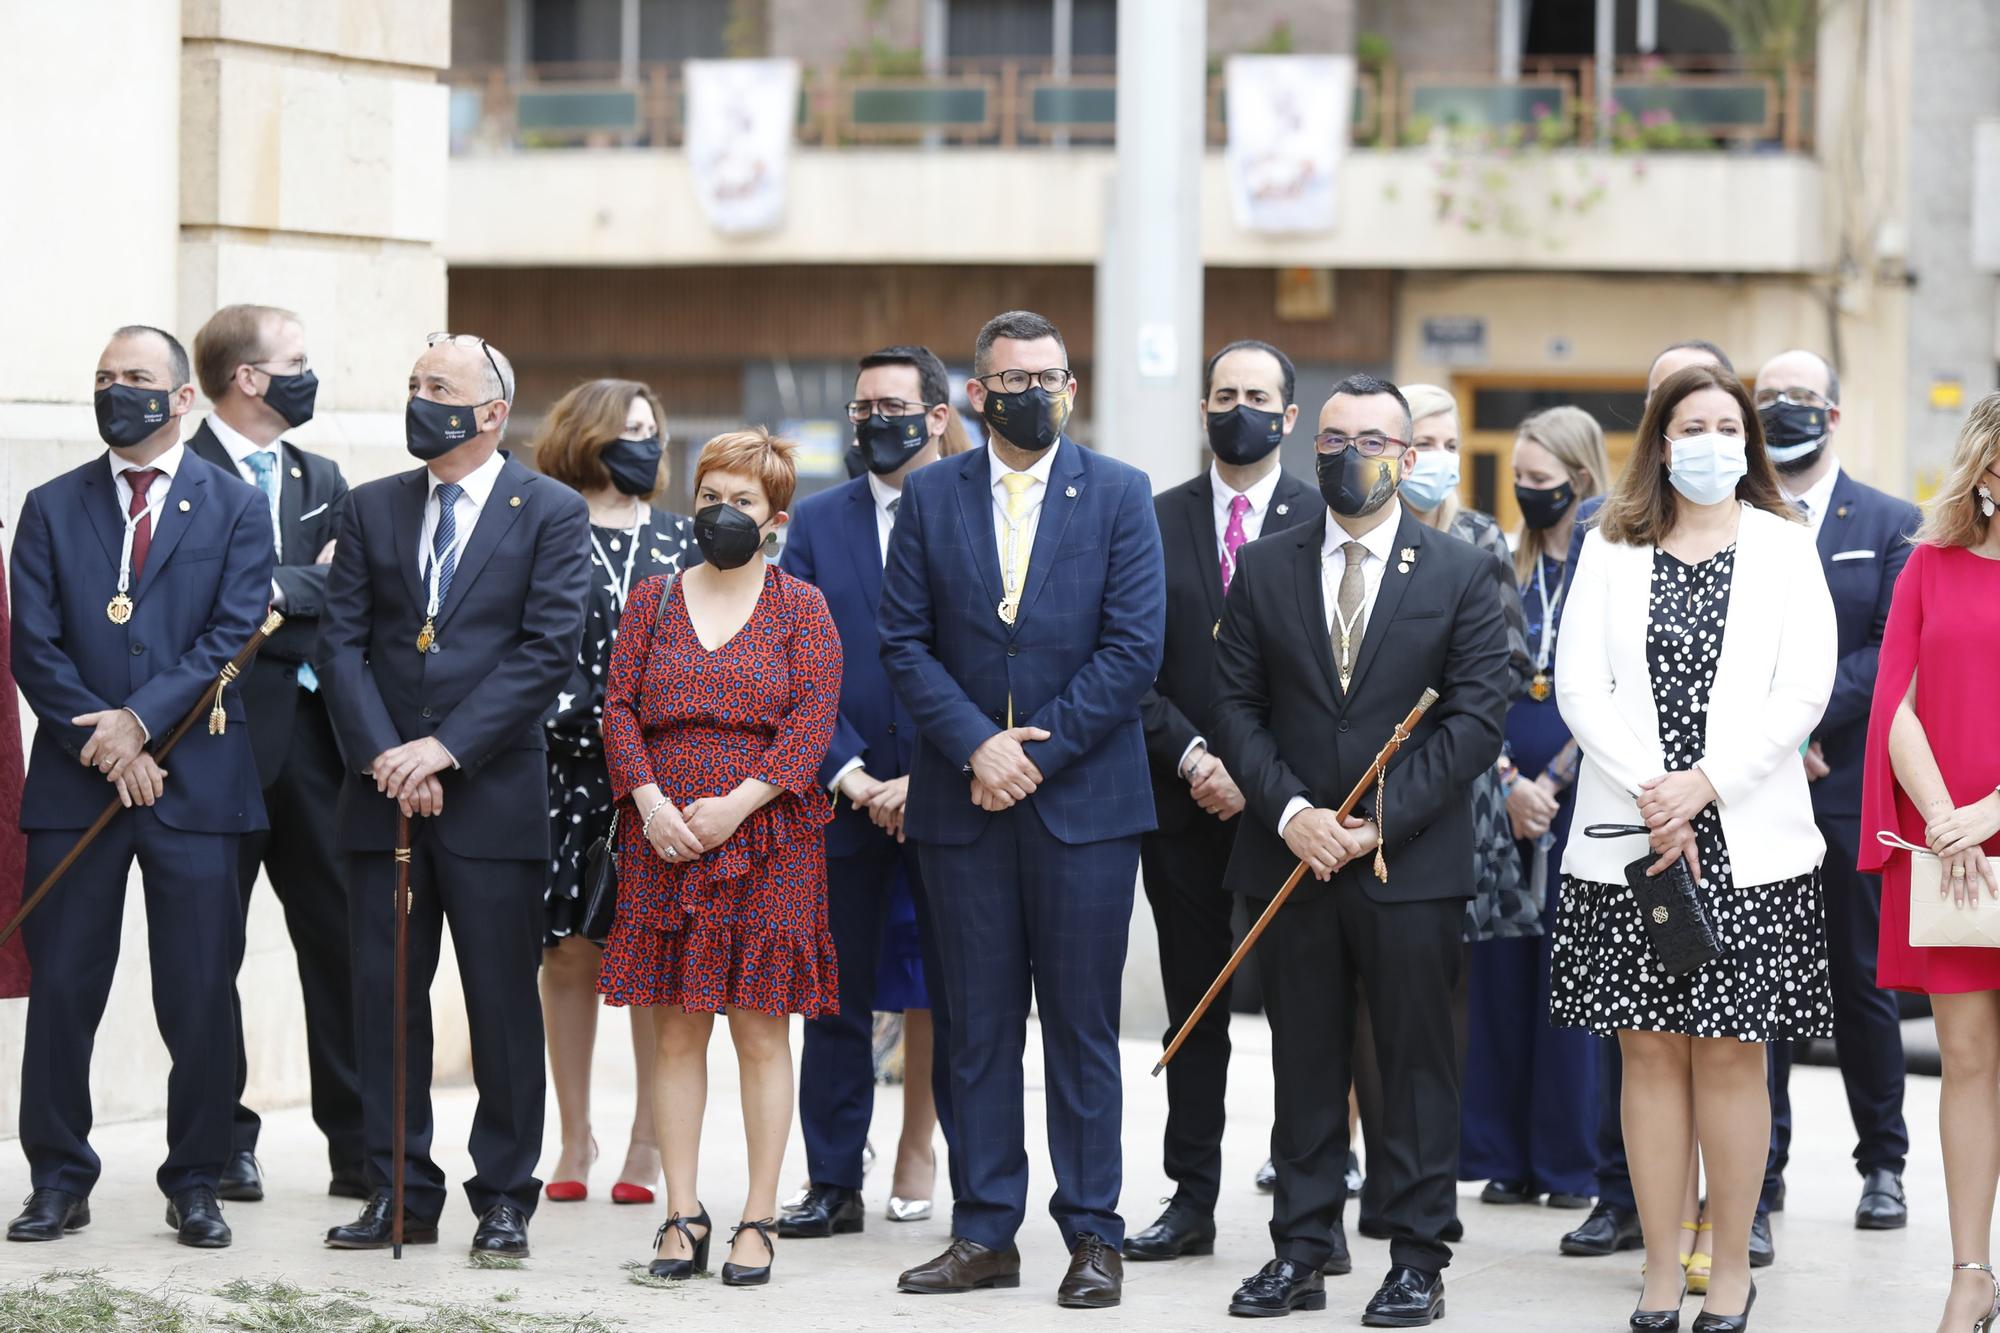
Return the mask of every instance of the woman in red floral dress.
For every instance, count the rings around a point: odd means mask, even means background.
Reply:
[[[669,1217],[656,1238],[655,1276],[685,1278],[706,1267],[712,1226],[695,1187],[707,1085],[706,1050],[715,1014],[727,1014],[740,1066],[750,1188],[721,1277],[734,1286],[768,1281],[778,1178],[793,1102],[788,1014],[821,1017],[837,1010],[838,978],[827,914],[823,827],[832,818],[829,798],[816,776],[834,728],[842,662],[837,632],[820,591],[759,558],[770,533],[785,522],[796,479],[792,444],[756,430],[720,435],[704,446],[695,468],[695,534],[706,561],[674,580],[652,577],[633,590],[612,655],[604,711],[605,754],[619,813],[619,899],[598,982],[608,1004],[656,1006],[656,1105],[668,1187]]]

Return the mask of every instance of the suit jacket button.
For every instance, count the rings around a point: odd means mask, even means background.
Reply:
[[[145,651],[145,645],[142,643],[133,643],[130,649],[131,655],[136,656],[142,655]]]
[[[1350,726],[1347,720],[1343,720],[1339,723],[1338,730],[1344,733],[1350,730]]]
[[[1007,656],[1011,658],[1017,656],[1018,649],[1016,644],[1009,642],[1007,649]]]
[[[892,722],[887,725],[887,733],[893,736],[897,733],[897,725]]]
[[[421,716],[427,719],[433,717],[433,709],[429,706],[424,706],[421,710]]]

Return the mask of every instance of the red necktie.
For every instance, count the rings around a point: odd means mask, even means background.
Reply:
[[[132,574],[135,579],[142,573],[150,543],[152,532],[151,514],[147,512],[147,493],[151,485],[162,475],[158,469],[131,469],[125,475],[132,494],[127,517],[145,514],[139,520],[133,534],[131,555]]]

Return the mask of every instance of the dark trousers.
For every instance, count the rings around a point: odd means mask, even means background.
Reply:
[[[1084,1232],[1121,1246],[1125,1227],[1116,1207],[1122,1184],[1122,1088],[1118,1041],[1121,984],[1137,869],[1138,837],[1071,845],[1055,840],[1031,805],[1021,804],[992,816],[975,842],[958,846],[922,844],[918,852],[929,897],[942,975],[930,983],[934,995],[941,984],[953,1019],[949,1055],[958,1135],[953,1234],[995,1249],[1010,1246],[1025,1218],[1028,1180],[1022,1059],[1031,997],[1038,1007],[1045,1065],[1048,1142],[1057,1187],[1049,1208],[1066,1246]]]
[[[1257,947],[1272,1035],[1276,1111],[1271,1144],[1277,1179],[1270,1229],[1277,1256],[1316,1268],[1325,1261],[1345,1197],[1345,1162],[1349,1144],[1347,1098],[1353,1072],[1358,993],[1365,985],[1370,997],[1368,1019],[1380,1067],[1383,1115],[1369,1141],[1369,1181],[1382,1191],[1381,1222],[1391,1235],[1391,1262],[1435,1274],[1449,1263],[1451,1251],[1438,1238],[1455,1213],[1455,1178],[1459,1147],[1459,1062],[1450,1002],[1462,969],[1463,899],[1379,904],[1349,882],[1323,895],[1285,905],[1282,927],[1265,932]]]
[[[1387,1131],[1382,1077],[1375,1044],[1369,996],[1365,986],[1359,990],[1354,1027],[1352,1079],[1355,1107],[1367,1151],[1363,1185],[1358,1203],[1360,1222],[1371,1230],[1378,1226],[1390,1191],[1391,1179],[1372,1170],[1378,1147]],[[1450,996],[1450,1014],[1454,1038],[1455,1068],[1462,1086],[1467,1063],[1469,967],[1462,952],[1455,985]]]
[[[1204,816],[1186,830],[1142,837],[1141,851],[1144,885],[1156,928],[1168,1021],[1163,1043],[1169,1042],[1225,965],[1233,948],[1232,913],[1238,899],[1221,888],[1236,826]],[[1195,1027],[1166,1071],[1167,1118],[1164,1139],[1164,1169],[1180,1202],[1208,1215],[1214,1213],[1220,1189],[1227,1078],[1231,1047],[1228,1033],[1232,993],[1226,987]]]
[[[956,1196],[959,1159],[948,1064],[950,1013],[916,850],[885,836],[871,840],[855,855],[828,858],[828,917],[840,969],[839,1014],[805,1023],[799,1082],[799,1113],[811,1182],[859,1190],[862,1184],[862,1160],[874,1104],[872,1015],[885,923],[899,876],[906,885],[915,909],[933,1027],[932,1089],[947,1148],[947,1163]]]
[[[362,1107],[354,1050],[354,1017],[348,943],[348,908],[334,836],[334,811],[342,776],[341,761],[325,710],[315,701],[302,701],[293,714],[292,734],[284,765],[263,794],[271,830],[243,837],[239,857],[239,895],[246,916],[260,867],[266,871],[283,911],[296,955],[303,1002],[313,1118],[327,1140],[330,1164],[334,1173],[359,1175],[363,1172]],[[232,1152],[255,1151],[260,1131],[260,1117],[243,1102],[247,1069],[240,991],[236,997],[237,1076]]]
[[[1858,820],[1820,818],[1818,825],[1828,847],[1822,868],[1837,1058],[1857,1139],[1854,1157],[1859,1172],[1884,1169],[1903,1172],[1909,1144],[1903,1110],[1905,1066],[1898,1008],[1894,995],[1876,987],[1881,887],[1879,877],[1856,870],[1861,832]],[[1789,1085],[1792,1051],[1790,1043],[1773,1043],[1770,1076],[1773,1118],[1773,1136],[1763,1201],[1767,1209],[1776,1198],[1788,1160],[1791,1131]]]
[[[473,1212],[481,1215],[504,1199],[532,1215],[541,1185],[534,1173],[542,1144],[545,1100],[544,1033],[537,984],[544,924],[545,867],[540,861],[477,860],[455,856],[440,845],[423,819],[413,820],[409,940],[405,1192],[411,1215],[436,1219],[446,1202],[446,1180],[430,1153],[434,1128],[430,1095],[433,1047],[429,990],[440,957],[442,929],[448,919],[464,993],[478,1102],[468,1142],[476,1173],[464,1186]],[[395,867],[390,853],[350,853],[347,858],[356,1026],[368,1177],[372,1189],[387,1189],[392,1179],[392,1076]]]
[[[102,1168],[87,1140],[93,1121],[89,1082],[92,1053],[117,963],[128,874],[135,857],[142,872],[155,1018],[173,1063],[167,1085],[167,1157],[157,1172],[158,1187],[169,1197],[196,1185],[215,1186],[229,1153],[231,1090],[235,1084],[231,982],[243,948],[242,916],[234,885],[238,835],[184,832],[162,825],[149,808],[133,808],[116,816],[26,921],[23,933],[32,973],[23,1055],[19,1128],[33,1186],[88,1196]],[[27,846],[26,883],[37,884],[76,843],[81,830],[30,831]]]
[[[1600,1206],[1611,1206],[1633,1213],[1637,1209],[1622,1132],[1622,1057],[1617,1037],[1598,1038],[1600,1043],[1595,1120],[1595,1136],[1597,1156],[1597,1193]]]

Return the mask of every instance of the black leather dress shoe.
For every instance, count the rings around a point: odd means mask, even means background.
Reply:
[[[470,1248],[474,1254],[485,1253],[518,1258],[529,1258],[528,1216],[512,1202],[502,1201],[494,1205],[481,1217]]]
[[[1556,1191],[1546,1195],[1543,1201],[1545,1207],[1558,1210],[1584,1210],[1593,1207],[1595,1201],[1594,1196]]]
[[[1153,1224],[1136,1234],[1127,1236],[1123,1244],[1123,1257],[1133,1261],[1159,1261],[1194,1255],[1209,1255],[1214,1252],[1216,1228],[1213,1216],[1178,1200],[1173,1200]]]
[[[1462,1220],[1455,1215],[1439,1232],[1439,1240],[1447,1244],[1458,1244],[1464,1239],[1464,1228]]]
[[[985,1288],[1012,1289],[1020,1286],[1020,1257],[1017,1247],[1010,1245],[1004,1250],[991,1249],[963,1237],[955,1237],[945,1251],[931,1260],[905,1271],[899,1276],[898,1291],[915,1294],[959,1294]]]
[[[1057,1305],[1066,1308],[1107,1308],[1117,1306],[1122,1298],[1122,1263],[1118,1248],[1093,1233],[1079,1232],[1074,1238],[1069,1265],[1057,1291]]]
[[[1319,1269],[1322,1274],[1328,1276],[1344,1276],[1352,1272],[1352,1262],[1343,1221],[1336,1217],[1332,1228],[1330,1253]]]
[[[1601,1200],[1582,1224],[1562,1237],[1559,1248],[1563,1255],[1586,1257],[1600,1257],[1639,1248],[1644,1244],[1641,1226],[1636,1212]]]
[[[798,1206],[785,1212],[776,1225],[778,1236],[788,1239],[819,1238],[864,1231],[865,1205],[860,1190],[828,1185],[812,1185]]]
[[[1254,1176],[1254,1183],[1257,1190],[1266,1193],[1274,1192],[1276,1184],[1276,1173],[1273,1159],[1268,1158],[1257,1170]]]
[[[1865,1230],[1889,1230],[1906,1228],[1908,1221],[1908,1209],[1900,1175],[1887,1169],[1877,1169],[1865,1173],[1863,1189],[1855,1216],[1855,1227]]]
[[[1399,1265],[1392,1268],[1365,1309],[1362,1322],[1365,1327],[1427,1327],[1445,1315],[1444,1286],[1441,1275],[1425,1273],[1412,1267]]]
[[[1490,1180],[1482,1190],[1479,1201],[1483,1204],[1509,1206],[1533,1203],[1538,1196],[1531,1186],[1522,1182]]]
[[[87,1198],[52,1188],[36,1188],[25,1201],[23,1211],[8,1225],[7,1240],[17,1242],[39,1242],[60,1240],[66,1233],[84,1229],[91,1221]]]
[[[1753,1268],[1769,1267],[1775,1260],[1775,1250],[1769,1214],[1760,1212],[1754,1218],[1749,1237],[1749,1266]]]
[[[365,1172],[359,1168],[341,1168],[333,1170],[327,1192],[329,1197],[340,1197],[364,1200],[370,1198],[372,1192],[368,1185]]]
[[[330,1228],[323,1243],[329,1248],[349,1250],[368,1250],[387,1249],[392,1246],[392,1192],[385,1189],[371,1194],[355,1222]],[[406,1209],[404,1215],[404,1243],[413,1245],[438,1243],[437,1219],[416,1217]]]
[[[165,1216],[167,1226],[176,1231],[179,1244],[197,1248],[226,1248],[232,1243],[232,1233],[224,1218],[215,1192],[210,1186],[202,1185],[182,1191],[170,1199]]]
[[[260,1163],[253,1152],[245,1150],[232,1154],[222,1171],[216,1191],[218,1198],[232,1202],[254,1202],[264,1200],[264,1189]]]
[[[1282,1317],[1296,1310],[1316,1311],[1325,1309],[1327,1301],[1321,1273],[1311,1266],[1286,1259],[1274,1259],[1238,1287],[1227,1309],[1231,1315],[1247,1317]]]

